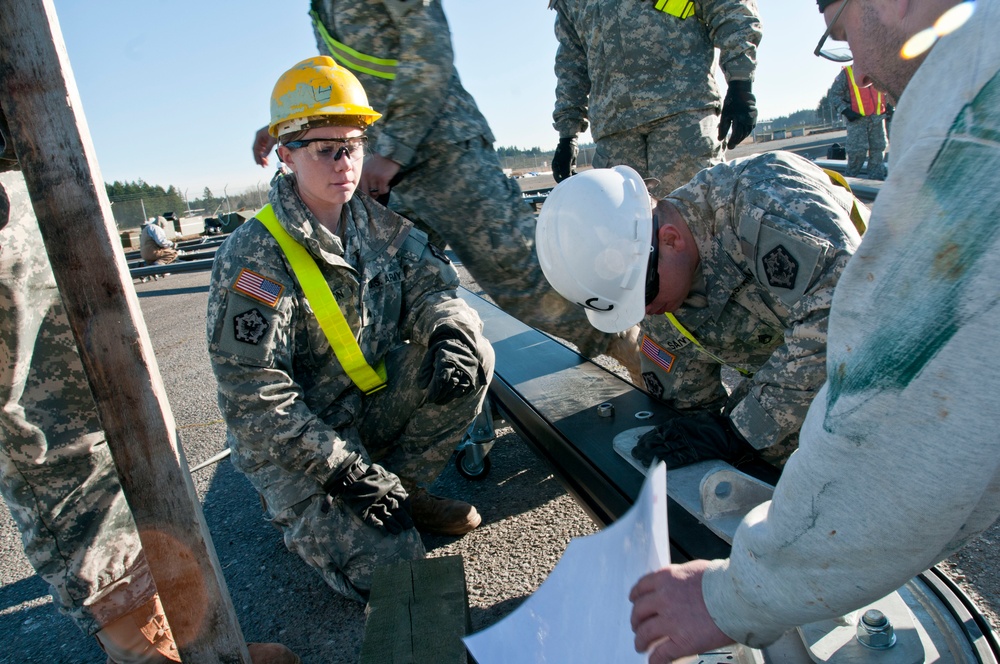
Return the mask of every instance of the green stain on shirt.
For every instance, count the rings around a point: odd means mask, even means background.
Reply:
[[[829,373],[828,428],[839,398],[864,393],[904,390],[942,349],[971,314],[960,308],[966,286],[977,273],[982,256],[991,248],[1000,225],[1000,197],[996,196],[1000,157],[1000,73],[982,88],[976,98],[959,113],[943,145],[930,167],[923,187],[908,208],[923,217],[904,240],[906,244],[870,299],[878,307],[881,322],[849,356],[831,358],[836,370]]]

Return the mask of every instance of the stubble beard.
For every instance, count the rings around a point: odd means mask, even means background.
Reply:
[[[887,94],[894,106],[925,57],[926,53],[914,58],[904,59],[901,54],[902,48],[910,36],[897,26],[886,26],[880,21],[876,9],[869,3],[863,3],[861,21],[868,40],[872,46],[870,50],[878,54],[878,61],[867,74],[875,88]]]

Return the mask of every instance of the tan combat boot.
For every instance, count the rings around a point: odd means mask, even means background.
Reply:
[[[164,664],[181,661],[175,642],[158,595],[154,595],[152,599],[137,610],[107,625],[95,635],[102,648],[108,655],[107,664]],[[253,643],[247,645],[253,664],[300,664],[300,658],[285,646],[275,643]]]
[[[95,635],[100,645],[108,655],[108,664],[162,664],[181,661],[172,633],[168,624],[158,595],[154,595],[152,599],[135,611],[107,625]]]
[[[417,488],[409,496],[412,518],[418,531],[429,534],[450,535],[464,535],[477,527],[481,522],[481,517],[474,506],[465,502],[441,497],[428,493],[424,488]]]

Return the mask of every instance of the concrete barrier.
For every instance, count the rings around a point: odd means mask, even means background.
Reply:
[[[140,233],[139,229],[132,229],[119,232],[123,248],[127,250],[139,250],[139,237]]]
[[[177,235],[185,237],[200,234],[204,231],[204,217],[199,215],[177,219],[172,222],[174,232]]]

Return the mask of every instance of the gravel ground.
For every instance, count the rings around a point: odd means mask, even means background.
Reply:
[[[364,607],[334,595],[314,572],[284,547],[279,533],[264,520],[257,496],[245,478],[226,460],[193,474],[194,483],[243,633],[248,641],[281,641],[300,654],[303,664],[357,663],[364,634]],[[596,527],[516,434],[510,428],[500,428],[491,454],[492,472],[480,482],[465,481],[450,463],[431,490],[476,504],[484,519],[481,527],[463,538],[424,536],[428,556],[463,555],[473,631],[488,627],[514,609],[543,582],[572,538],[596,532]],[[164,280],[135,285],[187,461],[193,466],[225,449],[224,428],[215,400],[215,385],[205,348],[204,333],[208,273],[175,274]],[[34,574],[23,553],[17,531],[5,505],[0,511],[0,664],[71,664],[86,663],[103,664],[105,658],[93,639],[83,637],[72,622],[54,609],[46,584]]]
[[[357,662],[365,629],[363,607],[335,596],[299,558],[286,550],[277,531],[263,519],[257,498],[248,482],[226,460],[195,473],[193,479],[243,632],[248,641],[281,641],[300,654],[304,664]],[[433,489],[437,493],[470,501],[483,513],[483,526],[463,538],[424,537],[429,556],[463,555],[473,631],[488,627],[512,611],[543,582],[572,538],[596,532],[596,527],[513,430],[501,428],[492,452],[492,473],[482,482],[467,482],[449,464]],[[204,327],[208,274],[176,274],[164,280],[135,285],[188,463],[194,465],[225,449],[224,430],[215,400],[215,386],[205,349]],[[31,662],[50,664],[104,663],[104,656],[93,639],[83,637],[72,622],[54,609],[47,587],[33,572],[23,553],[17,531],[5,506],[0,513],[0,664]],[[996,525],[941,567],[974,599],[995,630],[1000,624],[1000,576],[996,566],[1000,526]],[[613,370],[621,369],[605,357],[599,361]]]

